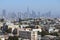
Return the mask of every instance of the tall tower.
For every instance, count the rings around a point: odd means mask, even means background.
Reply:
[[[40,12],[38,12],[37,17],[40,18]]]
[[[6,12],[5,8],[2,12],[2,17],[5,18],[6,18]]]
[[[36,18],[36,13],[33,9],[32,12],[32,18]]]
[[[49,17],[51,17],[51,11],[49,11]]]
[[[23,13],[19,12],[18,13],[18,18],[21,18],[21,14]]]
[[[28,19],[30,15],[29,8],[30,7],[27,7],[27,15]]]

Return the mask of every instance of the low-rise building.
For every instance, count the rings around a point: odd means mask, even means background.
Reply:
[[[19,37],[22,39],[26,39],[33,40],[37,40],[37,32],[33,31],[19,31]]]

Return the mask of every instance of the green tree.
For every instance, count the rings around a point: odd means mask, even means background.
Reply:
[[[48,32],[43,30],[41,33],[41,36],[49,35],[49,33]]]

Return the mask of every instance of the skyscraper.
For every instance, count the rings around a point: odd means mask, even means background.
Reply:
[[[46,16],[49,17],[51,17],[51,11],[47,12]]]
[[[37,18],[40,18],[40,12],[37,13]]]
[[[2,18],[6,18],[6,11],[7,10],[3,9],[2,14]]]
[[[49,17],[51,17],[51,11],[49,11]]]
[[[21,12],[18,12],[18,16],[17,14],[18,18],[21,18]]]
[[[30,15],[29,7],[27,7],[27,14],[26,14],[29,19]]]
[[[13,19],[16,19],[17,16],[15,12],[12,12],[10,17]]]
[[[32,12],[32,18],[36,18],[36,13],[33,9]]]

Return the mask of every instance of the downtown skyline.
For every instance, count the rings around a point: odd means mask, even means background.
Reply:
[[[39,12],[42,14],[44,14],[50,11],[51,11],[51,15],[57,17],[55,16],[59,16],[60,14],[60,0],[0,0],[0,14],[2,14],[2,10],[4,10],[5,9],[7,14],[12,12],[19,13],[17,12],[22,12],[23,13],[27,11],[26,9],[29,8],[30,13],[33,9],[36,13]]]

